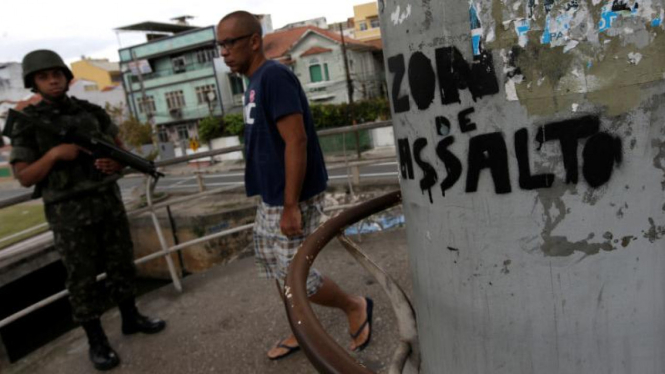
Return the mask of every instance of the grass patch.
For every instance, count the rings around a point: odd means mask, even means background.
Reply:
[[[0,234],[0,240],[4,238],[46,222],[42,205],[27,205],[23,204],[7,208],[0,209]],[[13,244],[42,232],[47,231],[47,227],[37,231],[32,231],[7,241],[0,242],[0,250]]]

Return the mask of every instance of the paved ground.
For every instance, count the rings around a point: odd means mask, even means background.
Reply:
[[[184,292],[180,294],[170,285],[142,297],[139,307],[147,314],[164,318],[170,323],[163,333],[153,336],[124,337],[120,332],[118,311],[114,309],[106,314],[103,320],[111,342],[123,359],[122,365],[111,373],[179,373],[315,373],[314,369],[302,352],[277,362],[269,361],[264,355],[269,346],[288,333],[288,326],[282,306],[274,284],[257,278],[252,256],[183,279]],[[368,274],[342,248],[337,242],[328,245],[314,265],[336,280],[344,289],[372,297],[376,304],[372,342],[366,350],[356,355],[358,360],[372,370],[385,374],[397,342],[397,334],[394,315],[385,295]],[[82,329],[76,329],[11,366],[4,374],[52,374],[74,374],[94,372],[87,358],[87,345]],[[363,235],[361,245],[364,251],[390,274],[411,294],[411,282],[406,249],[406,236],[403,228],[387,232]],[[345,348],[349,343],[345,318],[341,312],[315,307],[316,312],[327,331]]]

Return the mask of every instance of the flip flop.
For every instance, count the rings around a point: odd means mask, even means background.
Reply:
[[[358,346],[352,351],[358,352],[364,350],[369,344],[371,339],[372,329],[373,300],[369,297],[365,297],[366,301],[366,313],[367,317],[363,324],[362,324],[354,334],[351,334],[351,338],[354,340],[359,336],[367,325],[369,326],[369,331],[368,336],[365,342]]]
[[[283,343],[284,339],[275,346],[277,347],[286,349],[287,351],[284,353],[275,357],[267,357],[271,360],[279,360],[288,356],[295,352],[299,351],[300,350],[300,346],[289,346]]]

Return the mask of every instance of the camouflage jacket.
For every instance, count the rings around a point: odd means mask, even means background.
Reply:
[[[72,161],[60,161],[54,165],[47,177],[35,187],[35,198],[41,196],[44,202],[47,219],[52,226],[89,224],[101,216],[98,209],[111,209],[124,212],[117,183],[118,175],[108,176],[103,174],[94,167],[94,159],[81,151],[78,158]],[[79,134],[99,137],[112,142],[120,130],[101,107],[72,97],[61,103],[50,104],[43,101],[34,106],[27,107],[23,112],[29,119],[19,119],[13,125],[11,136],[12,142],[12,149],[9,163],[24,162],[32,163],[40,159],[52,148],[63,142],[56,135],[40,129],[33,122],[38,121],[49,126],[66,127],[74,127]],[[109,199],[109,192],[113,198]]]

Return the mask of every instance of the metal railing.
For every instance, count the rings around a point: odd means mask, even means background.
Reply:
[[[155,187],[152,179],[146,178],[146,189],[147,207],[128,212],[129,217],[149,213],[159,239],[160,250],[135,261],[136,265],[163,257],[167,263],[174,287],[179,291],[183,291],[181,283],[170,255],[201,243],[227,236],[252,228],[254,224],[247,224],[169,247],[167,243],[156,215],[157,209],[165,209],[172,205],[186,203],[207,196],[234,190],[242,186],[231,186],[207,191],[159,203],[153,202],[153,194]],[[0,328],[4,327],[17,320],[49,304],[68,296],[68,292],[64,290],[5,318],[0,321]],[[242,150],[242,146],[236,146],[187,156],[156,163],[158,167],[163,167],[187,162],[201,158],[210,157],[235,152]],[[320,137],[391,126],[392,122],[384,121],[320,131],[317,133]],[[0,209],[23,203],[30,200],[32,193],[27,193],[0,202]],[[20,250],[0,251],[0,261],[10,260],[14,258],[18,258],[31,250],[29,247]],[[326,211],[344,209],[351,206],[338,206]],[[97,280],[105,278],[106,274],[99,274]],[[351,176],[349,171],[348,177],[350,181]]]
[[[306,239],[292,261],[286,279],[283,298],[290,325],[299,343],[309,359],[319,372],[329,374],[369,374],[373,372],[360,365],[328,335],[314,314],[307,296],[306,283],[310,268],[321,250],[335,237],[367,271],[371,273],[387,294],[397,318],[400,338],[400,344],[394,354],[389,373],[393,374],[404,373],[417,373],[419,369],[419,348],[417,342],[417,333],[415,312],[406,294],[391,277],[363,253],[357,245],[344,235],[344,229],[363,219],[401,203],[401,193],[396,191],[348,209],[328,220]]]

